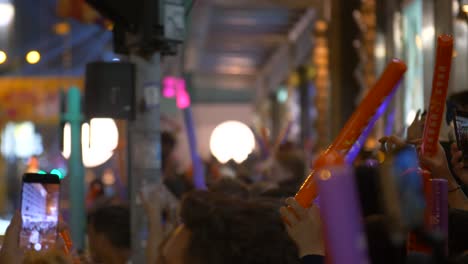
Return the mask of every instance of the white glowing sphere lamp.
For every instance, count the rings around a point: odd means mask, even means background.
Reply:
[[[116,147],[117,149],[119,137],[117,125],[113,119],[107,118],[96,118],[91,119],[90,124],[86,123],[82,125],[82,156],[84,167],[91,168],[101,165],[111,158]],[[62,154],[67,160],[70,156],[71,150],[71,129],[68,123],[64,127],[64,148]]]
[[[210,140],[210,148],[211,152],[219,162],[226,163],[231,159],[238,163],[245,161],[255,148],[255,138],[253,133],[247,125],[238,121],[227,121],[218,125],[212,132]]]

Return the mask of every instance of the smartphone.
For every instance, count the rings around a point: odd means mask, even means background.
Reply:
[[[28,173],[23,176],[22,184],[21,203],[22,229],[20,235],[20,247],[29,250],[41,251],[54,248],[57,239],[59,212],[60,188],[60,180],[58,176],[53,174],[34,174]]]
[[[467,166],[468,168],[468,112],[460,111],[455,109],[454,124],[455,132],[458,148],[462,151],[463,155],[463,162],[466,168]]]

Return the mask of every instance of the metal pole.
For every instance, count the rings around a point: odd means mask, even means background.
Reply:
[[[82,124],[81,103],[81,98],[80,89],[73,87],[68,90],[67,101],[67,111],[64,117],[65,121],[70,123],[71,131],[71,152],[69,160],[70,196],[70,211],[71,215],[70,222],[71,234],[75,247],[79,252],[84,250],[85,236],[85,223],[84,188],[84,169],[82,161],[81,128]]]
[[[129,184],[131,207],[131,223],[132,263],[145,263],[145,252],[147,236],[147,229],[146,216],[141,206],[139,195],[144,186],[160,182],[161,176],[161,153],[160,130],[160,117],[159,100],[155,97],[151,99],[148,95],[160,94],[161,77],[160,58],[160,54],[156,53],[147,60],[136,56],[131,57],[132,62],[136,63],[136,69],[137,73],[135,93],[137,110],[136,120],[129,123]]]

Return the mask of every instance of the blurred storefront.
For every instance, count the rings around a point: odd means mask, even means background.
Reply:
[[[449,94],[460,91],[465,90],[467,81],[466,68],[468,62],[467,51],[467,35],[468,21],[463,6],[463,1],[455,0],[451,1],[443,0],[415,0],[399,1],[387,0],[385,1],[377,1],[377,37],[376,50],[380,51],[375,56],[376,61],[387,61],[393,57],[401,58],[407,62],[408,69],[393,106],[395,132],[401,133],[404,127],[409,125],[413,119],[418,109],[423,109],[427,106],[432,87],[433,70],[437,37],[441,34],[453,34],[455,39],[455,48],[453,61]]]
[[[0,165],[1,184],[2,188],[0,192],[0,214],[11,209],[19,199],[21,177],[24,172],[44,170],[48,171],[61,168],[66,169],[66,162],[62,157],[60,152],[59,133],[58,127],[59,121],[60,90],[73,86],[82,87],[84,81],[80,78],[73,78],[59,77],[55,78],[33,77],[12,77],[0,79],[0,105],[1,149],[2,157]]]
[[[83,78],[67,77],[9,77],[0,79],[0,118],[1,138],[0,181],[0,215],[7,212],[12,212],[19,200],[21,176],[26,172],[54,173],[65,179],[64,184],[68,184],[67,177],[67,142],[62,141],[64,137],[67,138],[67,131],[60,125],[60,108],[61,104],[60,91],[65,91],[70,87],[83,88]],[[96,179],[101,179],[109,195],[125,196],[126,177],[125,136],[125,127],[117,123],[114,127],[116,136],[114,146],[99,163],[88,164],[86,182],[87,184]],[[95,150],[90,142],[90,136],[97,142],[103,143],[102,133],[95,133],[106,128],[106,139],[111,131],[107,128],[91,123],[94,129],[84,129],[83,135],[88,138],[83,150],[85,156],[94,155],[83,159],[85,163],[91,158],[94,162],[99,160]],[[68,188],[63,188],[63,196],[67,197]],[[66,200],[61,204],[66,207]],[[119,131],[121,134],[120,141],[118,135]],[[101,138],[96,139],[101,134]]]

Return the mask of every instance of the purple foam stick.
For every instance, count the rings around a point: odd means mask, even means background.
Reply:
[[[190,105],[182,110],[184,115],[184,119],[188,140],[193,167],[193,182],[195,189],[203,190],[207,189],[205,179],[205,175],[204,166],[201,158],[198,153],[195,133],[195,129],[193,119],[191,108]]]
[[[385,99],[377,110],[373,117],[369,121],[367,126],[365,127],[360,136],[348,152],[345,158],[345,160],[348,164],[352,164],[357,157],[360,151],[372,130],[374,126],[377,121],[385,112],[387,108],[394,96],[399,86],[400,81],[394,88],[390,94]]]
[[[386,123],[384,135],[387,136],[391,136],[392,134],[395,123],[396,108],[394,107],[389,113],[387,116],[387,123]]]
[[[325,232],[328,253],[332,264],[340,264],[344,263],[351,264],[357,264],[370,263],[368,258],[366,237],[363,230],[361,211],[353,171],[350,165],[344,165],[321,170],[317,174],[317,180],[320,199],[320,210]]]
[[[431,192],[430,196],[429,205],[431,217],[430,226],[431,224],[431,230],[441,233],[445,239],[445,249],[447,253],[448,247],[448,210],[448,184],[447,180],[443,179],[430,179]]]

